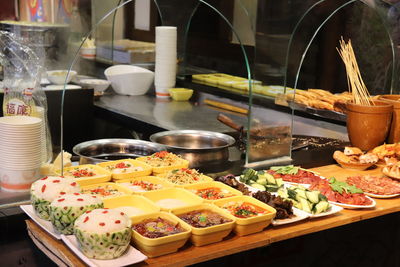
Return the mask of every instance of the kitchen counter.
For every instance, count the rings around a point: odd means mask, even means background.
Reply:
[[[245,126],[247,122],[247,116],[232,112],[216,108],[203,104],[205,98],[224,102],[246,108],[247,103],[232,100],[201,92],[196,92],[194,101],[187,101],[179,102],[166,99],[158,99],[151,95],[135,96],[125,96],[113,94],[108,94],[101,97],[95,102],[96,112],[96,116],[114,121],[119,120],[127,126],[133,128],[136,123],[145,123],[154,127],[154,131],[191,129],[216,131],[226,133],[234,131],[216,120],[218,113],[223,113],[229,116],[237,123]],[[299,135],[320,136],[343,140],[348,140],[346,127],[341,125],[319,120],[316,120],[295,115],[293,123],[293,133]],[[254,117],[267,123],[275,125],[280,124],[290,125],[291,114],[254,105],[252,110]]]

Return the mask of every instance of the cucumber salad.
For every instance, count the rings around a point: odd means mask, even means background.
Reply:
[[[250,169],[246,169],[240,177],[240,181],[254,188],[262,191],[277,192],[284,184],[283,179],[279,178],[277,179],[272,175],[264,171],[258,171],[248,168]]]

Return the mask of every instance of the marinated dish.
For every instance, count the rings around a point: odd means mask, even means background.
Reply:
[[[207,180],[204,175],[203,175],[196,170],[194,169],[184,168],[180,168],[182,169],[175,169],[168,172],[163,178],[170,182],[177,185],[184,185],[191,184],[199,182],[207,181]]]
[[[142,158],[145,163],[153,167],[163,167],[174,166],[178,165],[182,163],[182,158],[177,155],[170,153],[166,151],[161,151],[153,154],[149,156]]]
[[[288,165],[286,166],[282,166],[272,167],[266,172],[272,175],[276,178],[282,178],[283,180],[284,181],[293,183],[308,184],[322,180],[319,176],[312,172],[292,165]]]
[[[64,172],[64,176],[67,177],[79,178],[86,177],[93,177],[97,175],[95,169],[91,167],[82,167],[76,166],[78,167],[74,167],[70,168]]]
[[[134,166],[131,162],[127,161],[121,161],[117,163],[112,165],[104,165],[103,167],[114,174],[128,173],[140,171],[144,170],[144,168],[140,166]]]
[[[199,210],[197,211],[193,211],[183,214],[179,215],[178,217],[190,225],[197,228],[202,228],[223,224],[229,222],[233,221],[232,220],[224,217],[215,212],[208,210]]]
[[[386,177],[373,176],[369,175],[361,175],[349,177],[345,180],[348,184],[353,185],[361,189],[366,193],[370,193],[380,195],[385,195],[400,194],[400,182],[398,182]]]
[[[210,188],[194,189],[189,191],[191,191],[197,195],[204,199],[210,200],[214,200],[229,197],[234,196],[236,195],[232,193],[228,190],[216,187],[208,187]]]
[[[88,194],[97,195],[104,198],[105,197],[116,196],[123,195],[126,193],[120,191],[111,185],[109,184],[105,184],[107,185],[101,185],[94,188],[87,189],[83,189],[82,192],[83,193]]]
[[[147,219],[143,221],[140,223],[133,225],[132,229],[137,232],[141,235],[145,237],[155,239],[153,238],[158,238],[172,235],[176,234],[187,231],[179,225],[179,223],[175,224],[167,220],[160,217],[159,217],[155,219]]]
[[[372,204],[372,201],[365,195],[361,189],[349,184],[345,182],[339,181],[334,178],[327,180],[321,180],[317,182],[312,183],[309,190],[318,190],[327,197],[329,201],[335,202],[352,205],[359,205],[364,206]]]
[[[129,188],[135,192],[144,192],[162,189],[163,187],[163,185],[149,182],[147,181],[130,181],[132,182],[122,183],[120,184]]]
[[[236,217],[241,218],[249,218],[264,215],[270,213],[270,211],[266,210],[255,205],[247,202],[239,201],[235,202],[234,200],[223,205],[222,208],[227,209],[230,213]]]

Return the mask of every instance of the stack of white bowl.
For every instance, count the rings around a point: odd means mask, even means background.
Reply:
[[[34,117],[24,116],[8,116],[6,117],[0,117],[0,185],[2,190],[9,191],[28,191],[32,182],[38,179],[40,174],[40,168],[42,160],[43,144],[44,140],[42,131],[42,119]]]
[[[156,34],[155,39],[156,45],[155,50],[156,54],[155,67],[155,82],[156,96],[165,98],[169,96],[169,89],[174,87],[176,80],[177,58],[177,28],[168,26],[160,26],[156,28]]]

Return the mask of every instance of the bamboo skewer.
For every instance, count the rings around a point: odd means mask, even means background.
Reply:
[[[347,44],[342,38],[340,41],[340,50],[338,47],[337,50],[345,65],[349,90],[352,94],[353,98],[353,102],[356,104],[370,106],[374,104],[370,100],[370,95],[362,78],[352,45],[350,39]]]

